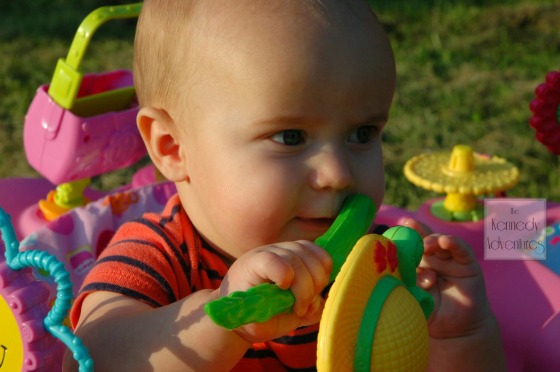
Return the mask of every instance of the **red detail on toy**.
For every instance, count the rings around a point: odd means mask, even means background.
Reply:
[[[387,261],[389,265],[390,272],[393,273],[396,269],[398,267],[398,263],[397,250],[396,245],[391,241],[389,241],[387,247]]]
[[[387,268],[386,250],[382,243],[378,241],[376,241],[376,245],[374,255],[374,260],[376,269],[378,273],[384,272],[383,271]]]
[[[534,113],[530,120],[530,125],[535,129],[537,140],[546,146],[552,154],[560,155],[560,125],[559,121],[560,111],[560,71],[552,71],[547,74],[545,82],[539,85],[535,90],[536,97],[530,102],[530,110]]]

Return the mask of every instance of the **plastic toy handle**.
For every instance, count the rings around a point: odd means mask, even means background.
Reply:
[[[53,277],[57,286],[57,294],[54,304],[44,320],[44,326],[54,337],[60,340],[72,351],[72,355],[78,363],[80,372],[88,372],[93,371],[93,361],[90,356],[88,351],[79,338],[72,333],[70,329],[62,324],[70,309],[73,297],[72,290],[72,285],[69,274],[62,263],[54,256],[45,251],[32,250],[20,252],[19,249],[20,242],[17,240],[10,216],[0,207],[0,227],[1,237],[5,245],[5,255],[7,265],[13,270],[20,270],[27,267],[33,267],[38,268],[47,272]]]
[[[78,70],[88,45],[95,31],[103,24],[112,19],[121,19],[138,17],[142,6],[142,2],[125,5],[115,6],[106,6],[98,8],[91,12],[81,23],[76,33],[69,50],[66,60],[59,59],[48,91],[49,95],[57,104],[66,109],[71,109],[78,92],[81,83],[82,75]]]
[[[434,301],[432,295],[420,288],[416,284],[416,270],[422,258],[424,250],[423,239],[417,231],[411,228],[403,226],[394,226],[383,233],[382,235],[392,241],[397,247],[397,254],[402,281],[406,286],[409,291],[419,304],[423,312],[426,319],[428,319],[432,312],[434,307]]]
[[[316,239],[315,243],[325,249],[329,254],[333,261],[333,265],[330,277],[330,282],[333,282],[356,243],[361,237],[365,235],[373,222],[376,214],[377,208],[369,197],[361,194],[356,194],[349,197],[345,202],[341,211],[327,232],[323,235]]]
[[[265,283],[243,292],[239,291],[206,304],[204,310],[215,323],[226,329],[234,329],[243,325],[255,322],[264,322],[276,315],[290,311],[296,299],[290,290],[284,290],[273,284]],[[349,197],[344,204],[341,211],[327,232],[316,240],[315,243],[325,249],[333,259],[333,266],[330,281],[334,281],[346,259],[357,241],[366,234],[376,214],[376,208],[372,201],[365,195],[357,194]]]
[[[70,48],[66,59],[66,63],[73,68],[77,70],[93,35],[98,28],[109,20],[131,18],[139,17],[138,16],[142,7],[142,2],[132,4],[116,6],[106,6],[98,8],[91,12],[81,23],[77,31]]]

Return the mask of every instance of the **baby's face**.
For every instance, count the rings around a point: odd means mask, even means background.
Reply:
[[[382,200],[384,187],[381,133],[387,119],[394,88],[394,68],[391,52],[381,30],[365,12],[360,22],[344,5],[336,7],[339,13],[322,22],[291,16],[298,10],[285,7],[274,15],[254,13],[241,15],[241,9],[232,9],[242,21],[235,23],[219,13],[209,20],[205,51],[198,55],[188,94],[181,140],[190,180],[179,183],[178,187],[186,210],[199,232],[213,245],[231,257],[236,258],[255,247],[276,242],[302,239],[313,240],[326,231],[340,210],[345,198],[352,193],[367,193],[379,207]]]

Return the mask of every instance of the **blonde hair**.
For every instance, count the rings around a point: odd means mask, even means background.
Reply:
[[[134,82],[140,106],[150,106],[167,109],[178,103],[181,87],[185,82],[186,70],[190,67],[187,62],[189,41],[189,21],[197,1],[181,0],[145,0],[138,22],[134,44]]]
[[[169,111],[177,108],[181,110],[178,105],[185,103],[180,100],[189,90],[189,77],[198,69],[194,62],[198,48],[205,47],[194,41],[194,34],[202,34],[209,30],[204,30],[204,23],[194,22],[194,18],[201,13],[195,12],[199,6],[222,6],[214,0],[145,0],[138,22],[134,45],[134,74],[135,86],[140,106],[151,106]],[[299,15],[304,18],[311,17],[328,23],[328,10],[324,0],[282,0],[278,1],[264,0],[246,0],[244,5],[248,7],[247,11],[251,12],[251,6],[268,6],[269,10],[273,14],[289,1],[294,1],[303,6],[304,11]],[[353,2],[346,0],[332,0],[336,4]],[[355,0],[365,4],[365,0]]]

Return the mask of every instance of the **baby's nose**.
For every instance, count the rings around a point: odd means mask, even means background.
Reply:
[[[314,171],[311,177],[311,183],[313,188],[318,189],[328,189],[341,190],[346,189],[354,185],[354,177],[351,170],[349,157],[342,150],[332,149],[328,149],[320,152],[314,159]]]

